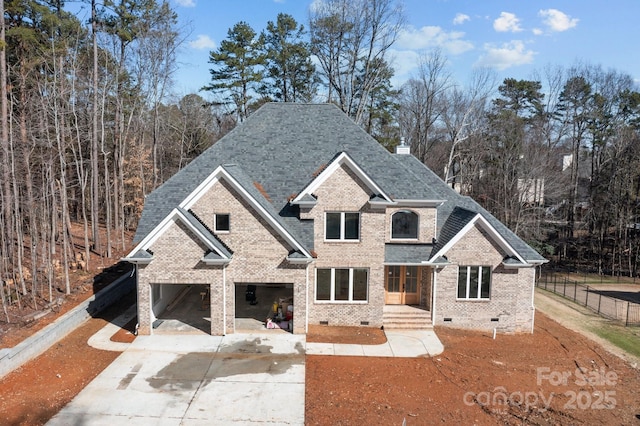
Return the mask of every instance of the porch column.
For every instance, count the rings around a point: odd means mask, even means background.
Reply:
[[[152,335],[151,312],[151,287],[144,273],[144,267],[140,267],[140,265],[136,265],[136,282],[138,303],[137,304],[138,329],[137,330],[138,335]]]

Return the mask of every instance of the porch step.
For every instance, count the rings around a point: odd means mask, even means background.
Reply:
[[[433,329],[430,312],[420,308],[404,305],[386,305],[383,310],[383,325],[385,329]]]

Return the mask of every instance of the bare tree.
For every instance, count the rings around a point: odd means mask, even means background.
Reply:
[[[487,101],[495,86],[495,76],[489,69],[478,69],[472,74],[471,83],[466,91],[455,87],[446,94],[445,106],[442,113],[442,120],[445,124],[450,146],[449,154],[445,170],[445,182],[455,188],[457,182],[461,189],[465,183],[460,181],[458,174],[462,172],[465,159],[460,150],[460,145],[482,130],[482,126],[485,122],[486,106]]]
[[[3,182],[2,193],[3,208],[1,213],[2,217],[0,231],[4,237],[10,235],[8,222],[11,215],[11,200],[10,185],[8,162],[9,140],[8,125],[8,104],[7,81],[6,44],[5,30],[4,7],[4,0],[0,0],[0,107],[0,147],[2,155],[2,178]],[[5,286],[5,281],[6,273],[8,269],[7,260],[10,242],[6,238],[2,238],[0,248],[0,296],[2,303],[4,313],[8,322],[10,321],[6,303]]]
[[[327,87],[327,102],[336,102],[344,112],[353,118],[356,123],[362,123],[370,93],[379,83],[379,73],[387,71],[380,65],[388,63],[387,53],[396,40],[405,20],[403,10],[400,4],[392,0],[325,0],[314,2],[310,17],[311,49],[318,59],[322,76]]]
[[[98,84],[99,78],[98,55],[98,40],[97,36],[98,28],[98,21],[96,0],[91,0],[91,26],[93,57],[92,104],[92,119],[91,148],[90,152],[91,172],[91,219],[93,246],[96,250],[101,251],[101,240],[99,230],[99,173],[98,150],[99,136],[98,138],[99,116],[99,101]],[[89,263],[89,259],[87,259],[87,266]]]

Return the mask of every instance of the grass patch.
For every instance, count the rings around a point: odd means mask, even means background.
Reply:
[[[626,327],[622,325],[614,324],[603,324],[591,328],[593,332],[621,349],[636,357],[640,358],[640,327]]]
[[[593,274],[558,272],[543,273],[540,282],[545,282],[545,279],[551,286],[554,281],[560,284],[566,280],[572,283],[575,283],[583,285],[636,285],[640,289],[640,278],[634,277],[614,276]]]
[[[640,285],[640,280],[636,278],[620,276],[615,276],[592,274],[587,274],[556,272],[552,272],[549,277],[554,277],[558,282],[562,282],[565,278],[570,281],[585,285],[608,284],[631,284]]]

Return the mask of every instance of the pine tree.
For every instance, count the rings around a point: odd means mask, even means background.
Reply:
[[[250,114],[251,99],[260,91],[260,84],[264,77],[264,70],[266,59],[263,52],[264,40],[245,22],[238,22],[228,32],[228,37],[221,42],[220,48],[210,53],[209,63],[213,64],[214,68],[210,70],[212,80],[210,84],[202,89],[221,95],[221,99],[213,104],[234,105],[236,114],[241,122]]]
[[[276,22],[269,21],[266,30],[262,36],[265,43],[265,53],[267,61],[267,77],[271,80],[265,84],[267,93],[277,100],[285,102],[310,102],[315,94],[315,88],[317,83],[315,75],[315,67],[312,62],[309,43],[304,40],[305,31],[303,25],[299,25],[291,15],[280,13]]]

